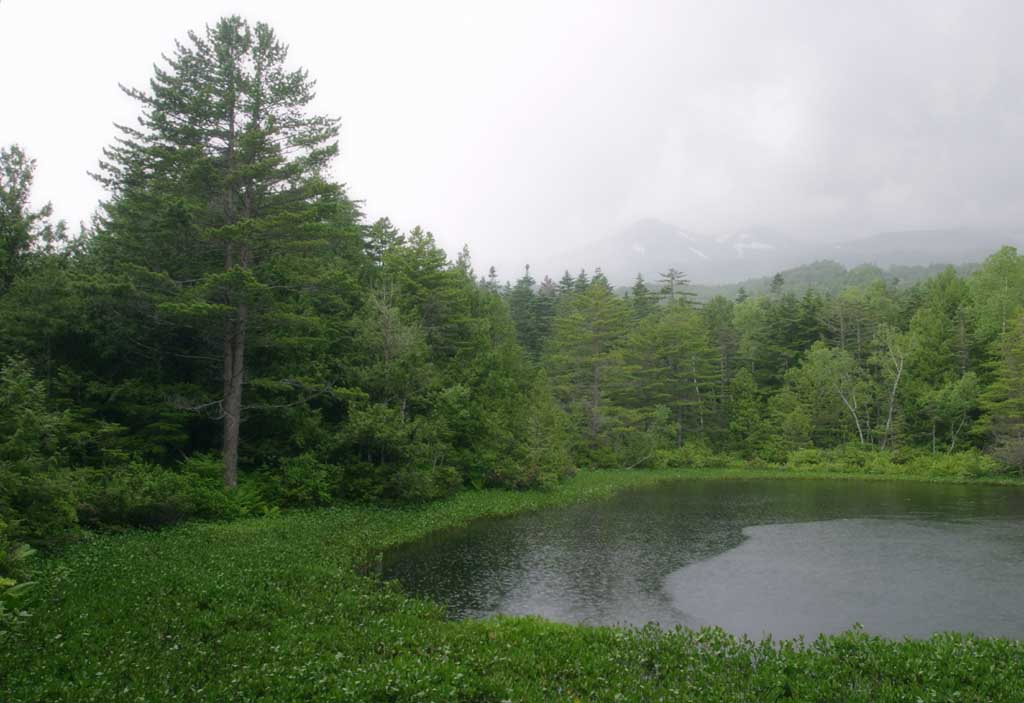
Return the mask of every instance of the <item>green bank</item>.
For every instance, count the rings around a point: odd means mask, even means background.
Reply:
[[[682,478],[823,477],[817,472],[714,470],[680,471],[589,471],[547,491],[471,491],[442,501],[414,507],[346,506],[223,523],[195,523],[159,532],[140,532],[90,539],[44,562],[35,577],[38,584],[22,602],[32,615],[4,637],[0,654],[0,697],[9,701],[253,701],[660,701],[1020,701],[1024,695],[1024,646],[1020,642],[947,634],[920,641],[887,641],[856,631],[811,642],[750,642],[713,629],[699,631],[566,626],[529,617],[449,622],[440,606],[412,598],[375,576],[377,556],[390,547],[483,516],[508,514],[606,497],[622,489]]]

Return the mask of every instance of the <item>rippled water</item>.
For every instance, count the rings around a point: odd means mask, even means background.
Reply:
[[[467,527],[437,534],[386,555],[384,575],[399,579],[408,590],[446,604],[454,617],[479,617],[498,613],[539,615],[557,621],[602,624],[718,625],[734,633],[782,638],[840,631],[860,623],[870,632],[890,636],[924,636],[943,629],[1024,638],[1024,489],[915,483],[799,480],[685,480],[621,494],[612,499],[506,518],[480,520]]]

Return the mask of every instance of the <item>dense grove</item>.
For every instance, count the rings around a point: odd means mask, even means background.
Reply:
[[[683,273],[671,269],[653,286],[640,279],[622,296],[599,271],[536,282],[528,272],[511,285],[474,272],[468,250],[451,259],[422,228],[400,233],[386,218],[370,224],[329,172],[338,151],[338,120],[310,112],[315,86],[305,71],[289,68],[286,49],[267,26],[229,17],[178,44],[144,89],[126,89],[139,106],[139,117],[102,156],[96,175],[109,192],[96,217],[75,236],[30,201],[34,162],[17,145],[0,150],[0,577],[0,589],[11,588],[29,549],[67,543],[90,529],[166,525],[189,517],[226,518],[350,500],[404,502],[444,497],[466,487],[548,487],[580,467],[672,467],[714,464],[726,456],[756,465],[845,465],[864,470],[972,476],[1024,471],[1024,257],[1005,247],[964,277],[951,268],[908,288],[884,279],[835,291],[793,294],[778,276],[764,293],[696,302]]]

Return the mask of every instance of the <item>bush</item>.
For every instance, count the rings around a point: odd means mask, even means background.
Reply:
[[[211,519],[233,517],[239,514],[238,507],[221,485],[219,478],[211,479],[200,474],[178,472],[142,462],[132,462],[114,470],[82,470],[79,516],[82,524],[94,527],[115,526],[158,527],[176,523],[189,518]]]
[[[728,461],[723,455],[717,454],[705,443],[696,441],[685,442],[682,446],[669,449],[665,449],[657,451],[657,464],[659,468],[691,468],[695,469],[720,468]]]
[[[330,504],[337,491],[337,476],[340,472],[321,462],[312,455],[308,453],[285,461],[277,469],[264,469],[265,493],[267,498],[271,503],[284,507],[308,507]]]
[[[456,469],[446,466],[430,468],[405,467],[395,470],[384,487],[383,497],[403,502],[417,502],[433,500],[453,494],[462,486],[461,477]]]
[[[997,461],[975,449],[949,454],[920,454],[910,459],[903,467],[905,472],[909,474],[942,478],[975,478],[997,475],[1000,471],[1000,466]]]
[[[0,466],[0,517],[7,522],[6,530],[10,539],[29,543],[39,546],[50,546],[66,543],[79,534],[79,523],[76,508],[76,480],[69,472],[51,472],[24,461],[14,465]]]
[[[7,525],[0,517],[0,641],[15,626],[27,616],[26,612],[15,607],[17,601],[33,584],[24,580],[28,575],[29,571],[27,562],[34,552],[27,544],[16,545],[9,540]]]
[[[839,473],[856,473],[886,475],[896,475],[903,474],[924,477],[963,479],[998,475],[1000,467],[997,461],[975,449],[949,454],[942,453],[936,454],[919,450],[908,449],[880,450],[876,448],[857,445],[847,445],[831,449],[802,449],[789,452],[786,464],[791,470]]]

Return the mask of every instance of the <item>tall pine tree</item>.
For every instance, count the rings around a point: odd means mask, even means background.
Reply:
[[[164,291],[156,306],[160,314],[181,319],[219,345],[220,393],[209,404],[222,422],[223,479],[226,486],[236,486],[244,390],[252,375],[245,364],[254,335],[269,343],[274,335],[301,334],[302,320],[281,308],[281,291],[288,291],[288,273],[302,269],[289,264],[290,257],[312,258],[338,231],[339,204],[347,204],[339,187],[324,178],[326,168],[337,153],[338,119],[307,113],[315,87],[305,71],[289,69],[286,48],[265,23],[251,26],[239,17],[229,17],[177,44],[165,67],[157,67],[148,90],[124,89],[143,108],[138,127],[121,127],[122,136],[105,154],[98,177],[111,192],[100,242],[122,264],[149,274],[149,280]]]

